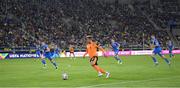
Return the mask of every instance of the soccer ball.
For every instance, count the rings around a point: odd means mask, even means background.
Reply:
[[[68,78],[68,77],[67,73],[63,73],[62,75],[62,79],[65,80],[69,79]]]

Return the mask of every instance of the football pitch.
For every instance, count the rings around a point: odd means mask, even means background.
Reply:
[[[75,60],[68,58],[59,58],[55,59],[57,63],[59,68],[55,70],[52,64],[47,60],[46,59],[47,64],[47,68],[43,68],[40,60],[36,59],[22,59],[0,60],[0,87],[83,87],[81,88],[92,87],[180,87],[180,55],[176,55],[175,57],[172,61],[172,65],[170,67],[166,64],[164,60],[158,57],[159,64],[158,66],[154,66],[152,59],[148,56],[122,56],[123,64],[117,64],[116,60],[112,57],[105,58],[103,57],[99,57],[99,61],[98,62],[99,66],[103,68],[111,73],[111,77],[108,79],[105,78],[105,74],[102,78],[97,76],[98,75],[96,71],[90,66],[88,58],[82,59],[84,58],[76,58]],[[62,71],[66,71],[70,79],[66,80],[62,80]]]

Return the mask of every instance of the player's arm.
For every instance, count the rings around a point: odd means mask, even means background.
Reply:
[[[88,53],[87,49],[83,56],[84,59],[85,57]]]
[[[168,45],[167,46],[168,51],[170,49]]]
[[[97,46],[98,49],[102,51],[103,55],[106,57],[105,51],[101,46]]]
[[[116,43],[118,47],[119,48],[120,48],[120,44],[118,43]]]
[[[149,45],[150,49],[152,49],[156,46],[154,46],[154,41],[150,41],[150,47]]]
[[[167,49],[169,49],[169,45],[167,41],[166,43],[167,47]]]
[[[150,44],[150,49],[153,49],[155,47],[154,44]]]
[[[47,46],[46,49],[48,52],[50,51],[50,47]]]
[[[172,48],[173,49],[176,47],[173,45]]]
[[[108,44],[107,48],[108,50],[112,50],[113,46],[112,48],[111,44]]]
[[[172,47],[173,45],[172,49],[176,48],[175,47],[173,41],[172,43]]]
[[[97,45],[97,48],[103,52],[105,52],[105,51],[101,46]]]

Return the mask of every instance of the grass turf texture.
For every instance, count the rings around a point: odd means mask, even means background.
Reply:
[[[110,72],[111,72],[111,78],[107,79],[106,80],[105,76],[101,77],[102,78],[97,77],[97,72],[91,67],[87,58],[86,59],[80,58],[76,58],[76,60],[68,59],[70,58],[65,58],[55,59],[59,66],[59,70],[55,70],[52,64],[47,60],[46,59],[48,68],[44,69],[43,70],[42,65],[40,60],[30,59],[18,59],[4,60],[0,60],[0,87],[180,87],[180,55],[176,55],[176,56],[177,57],[173,58],[171,67],[168,66],[162,58],[161,60],[158,56],[159,66],[155,67],[152,60],[149,56],[130,56],[126,57],[122,56],[123,61],[123,65],[117,64],[116,60],[112,57],[105,58],[103,57],[99,57],[99,66]],[[66,80],[62,80],[61,73],[62,75],[62,70],[65,70],[68,74],[70,79]]]

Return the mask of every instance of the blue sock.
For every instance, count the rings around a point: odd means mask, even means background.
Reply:
[[[46,61],[44,59],[41,61],[44,66],[46,63]]]
[[[56,62],[53,62],[53,64],[56,68],[57,66]]]
[[[40,61],[43,63],[41,64],[46,64],[46,61],[44,60]]]
[[[172,58],[172,53],[170,53],[170,58]]]
[[[168,65],[170,63],[168,59],[166,58],[164,58],[165,61]]]
[[[56,62],[51,61],[52,65],[53,64],[56,68],[57,66]]]
[[[157,61],[155,57],[152,57],[152,58],[155,64],[156,62],[157,64]]]

